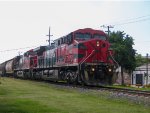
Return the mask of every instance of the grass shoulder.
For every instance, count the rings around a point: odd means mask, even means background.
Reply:
[[[139,105],[126,101],[128,100],[114,99],[109,96],[108,92],[89,90],[82,89],[58,86],[47,83],[33,81],[16,79],[10,78],[2,78],[0,86],[0,113],[53,113],[144,113],[149,113],[150,109],[150,108],[146,107],[143,105]]]
[[[138,86],[124,85],[114,85],[110,87],[121,88],[128,89],[139,90],[146,91],[150,91],[150,87],[144,86]]]

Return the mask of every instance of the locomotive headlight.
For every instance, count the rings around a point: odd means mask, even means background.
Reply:
[[[93,71],[95,71],[95,68],[93,67],[90,69]]]
[[[97,41],[96,44],[97,47],[101,46],[100,45],[99,41]]]
[[[110,68],[107,70],[110,72],[113,70]]]

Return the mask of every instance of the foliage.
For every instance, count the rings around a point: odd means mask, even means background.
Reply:
[[[111,87],[119,88],[130,89],[137,90],[146,91],[150,91],[150,85],[143,86],[139,88],[139,87],[134,86],[134,87],[129,85],[127,86],[118,85],[114,85]]]
[[[136,63],[136,67],[140,66],[147,63],[147,59],[143,57],[142,56],[141,54],[137,54],[135,55]]]
[[[134,70],[136,65],[135,58],[135,51],[132,46],[134,45],[133,38],[127,35],[123,32],[119,31],[115,32],[113,32],[110,34],[110,38],[109,40],[112,45],[112,47],[115,52],[114,56],[116,60],[119,64],[121,66],[126,69],[130,71]]]
[[[133,72],[131,71],[134,70],[136,66],[135,55],[135,51],[132,46],[134,45],[133,38],[127,35],[123,32],[119,31],[115,32],[112,32],[110,35],[110,36],[109,40],[112,45],[111,46],[115,53],[114,56],[116,60],[121,67],[121,71],[122,85],[124,85],[124,81],[123,70],[125,69],[129,71],[129,72]]]

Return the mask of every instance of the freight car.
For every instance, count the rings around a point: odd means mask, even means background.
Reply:
[[[16,64],[18,61],[19,60],[19,56],[17,56],[9,60],[4,62],[1,64],[0,65],[0,75],[3,76],[14,76],[14,72]]]
[[[4,62],[0,64],[0,76],[5,76],[5,66],[6,62]]]
[[[21,56],[19,56],[13,59],[13,73],[15,77],[20,77],[30,79],[40,79],[58,81],[66,81],[69,83],[81,83],[93,85],[100,85],[111,84],[112,82],[113,73],[114,65],[112,58],[113,51],[110,48],[110,43],[108,42],[108,38],[106,34],[102,31],[100,30],[95,30],[90,28],[87,28],[83,29],[79,29],[55,40],[51,45],[45,46],[41,46],[37,48],[30,50],[26,52]]]

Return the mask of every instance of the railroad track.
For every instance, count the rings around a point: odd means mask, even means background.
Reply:
[[[73,88],[86,93],[86,92],[95,91],[96,91],[101,94],[101,92],[104,92],[102,91],[107,92],[109,93],[106,93],[106,97],[110,99],[110,98],[117,99],[117,100],[124,99],[137,104],[140,104],[150,107],[150,91],[145,91],[130,89],[120,88],[116,88],[109,86],[111,87],[100,86],[102,87],[93,86],[77,85],[68,84],[63,82],[62,83],[60,82],[56,83],[54,82],[50,82],[50,84],[56,85],[61,88],[68,88],[72,90]],[[103,93],[102,94],[103,96]]]
[[[81,88],[95,90],[101,90],[117,93],[121,93],[127,95],[125,94],[130,95],[141,96],[145,97],[149,97],[150,99],[150,91],[145,91],[132,89],[124,88],[117,88],[109,86],[110,87],[104,86],[97,86],[83,85],[77,85],[69,84],[62,82],[49,82],[49,83],[62,86],[66,86],[74,88]]]
[[[114,92],[126,94],[139,96],[150,97],[150,91],[134,90],[134,89],[118,88],[110,87],[109,87],[103,87],[102,89]]]
[[[93,86],[87,85],[80,85],[68,84],[65,82],[59,82],[47,81],[39,80],[39,81],[48,83],[61,86],[75,88],[83,88],[89,90],[87,89],[93,90],[97,90],[102,91],[102,90],[111,92],[115,93],[119,93],[117,94],[121,93],[125,95],[127,94],[128,95],[132,95],[139,96],[148,97],[150,100],[150,91],[135,90],[134,89],[122,88],[117,88],[109,86],[110,87],[104,86],[95,86],[91,85]],[[36,80],[31,80],[34,81],[38,81]]]

